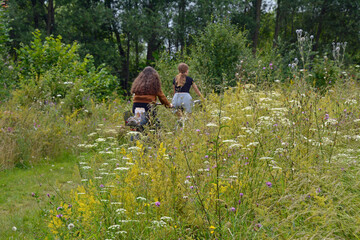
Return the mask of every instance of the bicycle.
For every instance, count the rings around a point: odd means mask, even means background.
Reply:
[[[140,107],[135,108],[134,113],[130,111],[128,111],[124,112],[124,116],[125,126],[126,126],[130,127],[130,131],[126,134],[130,135],[130,141],[139,140],[142,136],[145,130],[145,126],[149,125],[150,131],[155,131],[160,128],[160,122],[158,118],[156,116],[156,107],[162,103],[151,103],[153,104],[148,104],[150,105],[150,109],[146,112],[144,108],[138,108]]]

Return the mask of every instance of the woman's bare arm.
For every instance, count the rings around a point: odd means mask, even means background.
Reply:
[[[193,86],[195,93],[202,99],[204,99],[196,84],[195,83],[194,81],[192,85]]]

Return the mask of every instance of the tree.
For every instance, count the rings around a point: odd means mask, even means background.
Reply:
[[[232,25],[227,21],[218,23],[211,23],[205,28],[204,32],[195,39],[195,44],[191,52],[190,58],[191,60],[191,65],[194,66],[195,71],[199,72],[202,76],[206,76],[204,80],[206,85],[212,88],[223,86],[226,81],[226,85],[234,86],[236,82],[235,78],[236,66],[240,62],[240,58],[245,58],[251,54],[247,46],[247,42],[245,34]]]
[[[255,12],[255,26],[253,38],[253,51],[254,55],[256,53],[256,49],[258,44],[259,34],[260,24],[261,10],[262,0],[254,0]]]

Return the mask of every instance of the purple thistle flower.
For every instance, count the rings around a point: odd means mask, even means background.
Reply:
[[[196,132],[200,132],[200,129],[196,129]]]
[[[156,204],[155,205],[159,207],[160,206],[160,202],[158,201],[154,203]]]
[[[206,155],[205,154],[205,158],[208,158],[210,156]]]
[[[105,187],[102,183],[100,186],[100,188],[104,188]]]
[[[242,193],[240,193],[241,198],[244,194]]]
[[[33,197],[35,197],[35,193],[33,191],[31,195]]]
[[[238,204],[241,204],[241,200],[240,201],[239,199]]]
[[[69,203],[68,208],[71,208],[73,206],[70,204]]]
[[[272,183],[270,182],[266,182],[266,184],[268,187],[272,187]]]
[[[48,194],[47,195],[50,199],[50,194]]]
[[[230,208],[232,212],[235,212],[236,210],[236,208],[234,207],[232,207]]]
[[[61,214],[57,214],[59,215],[56,215],[56,217],[60,218],[64,215]]]

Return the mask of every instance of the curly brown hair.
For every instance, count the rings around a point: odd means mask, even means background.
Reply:
[[[137,95],[156,95],[161,89],[161,84],[160,77],[156,70],[153,68],[148,66],[141,72],[139,74],[132,84],[131,91],[132,95],[134,93]]]

